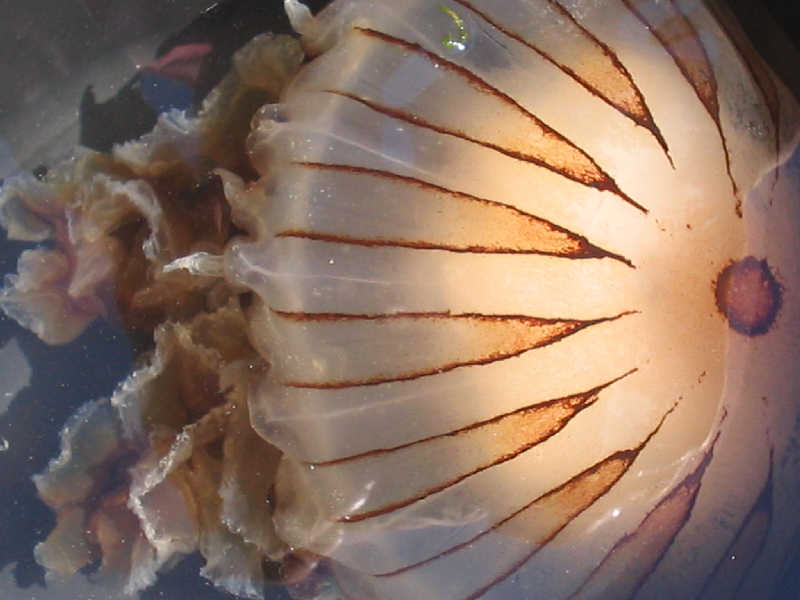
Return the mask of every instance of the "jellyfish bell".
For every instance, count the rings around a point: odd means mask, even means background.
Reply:
[[[776,576],[769,552],[789,542],[770,522],[790,517],[792,472],[783,460],[796,416],[797,381],[790,373],[798,321],[796,294],[797,182],[792,167],[778,167],[795,148],[797,103],[779,81],[701,3],[458,2],[335,3],[313,19],[296,2],[286,2],[307,50],[317,54],[284,91],[280,105],[257,116],[249,144],[266,196],[250,207],[263,223],[254,241],[236,243],[227,251],[227,275],[256,292],[250,329],[271,367],[249,402],[253,427],[284,453],[276,478],[274,522],[282,540],[333,559],[347,596],[397,599],[427,594],[447,598],[524,597],[534,588],[541,597],[724,596]],[[738,547],[745,557],[734,570],[722,560]]]
[[[798,244],[797,102],[719,11],[691,1],[467,0],[384,3],[337,0],[315,16],[294,0],[285,6],[309,59],[300,71],[298,48],[285,40],[261,39],[241,55],[235,77],[281,91],[279,100],[256,111],[247,140],[225,134],[249,109],[230,100],[250,96],[228,80],[194,121],[179,114],[164,115],[152,134],[46,181],[6,193],[3,215],[23,233],[56,240],[50,255],[32,255],[4,292],[3,304],[50,341],[66,339],[107,308],[108,279],[122,272],[122,323],[155,335],[154,355],[107,400],[87,405],[64,432],[62,454],[36,482],[60,523],[36,552],[43,564],[78,569],[99,553],[104,568],[118,569],[131,593],[146,586],[179,555],[198,550],[207,561],[202,573],[233,593],[255,597],[270,575],[284,581],[295,598],[731,598],[779,585],[791,570],[798,536],[796,337],[800,327]],[[96,474],[110,470],[129,473],[106,489]],[[258,179],[238,153],[245,146]],[[76,318],[57,320],[50,305]]]

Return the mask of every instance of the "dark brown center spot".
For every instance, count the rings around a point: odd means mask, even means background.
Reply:
[[[745,335],[754,336],[766,333],[773,323],[781,305],[782,289],[772,273],[766,260],[759,260],[751,255],[742,260],[732,263],[720,272],[715,285],[716,302],[720,311],[727,319],[731,328]]]

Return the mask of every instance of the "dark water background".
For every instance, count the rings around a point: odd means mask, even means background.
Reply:
[[[195,102],[226,69],[226,58],[241,43],[259,31],[287,28],[279,0],[232,0],[218,4],[198,22],[196,17],[212,5],[211,0],[0,0],[0,177],[48,162],[48,154],[75,144],[82,133],[77,111],[85,86],[93,82],[99,103],[119,93],[135,72],[135,64],[149,60],[167,45],[184,41],[211,40],[219,57],[195,90]],[[49,510],[37,499],[30,475],[42,471],[58,450],[58,433],[65,420],[85,401],[109,395],[131,369],[132,351],[125,333],[99,321],[69,346],[49,347],[6,317],[0,315],[0,347],[15,337],[33,369],[32,384],[20,393],[0,421],[0,447],[7,441],[8,449],[0,453],[0,598],[15,600],[71,600],[75,598],[111,598],[106,591],[77,588],[44,588],[44,572],[33,560],[32,547],[45,538],[55,522]],[[786,78],[800,80],[800,64],[786,57],[783,48],[767,31],[763,21],[767,8],[796,45],[800,36],[800,1],[774,0],[768,3],[730,0],[764,54]],[[140,594],[142,600],[192,598],[196,600],[230,598],[197,575],[203,561],[194,555],[160,578],[158,585]],[[111,128],[146,127],[150,118],[145,107],[135,120],[129,106],[103,122]],[[17,254],[30,245],[8,242],[3,232],[0,241],[0,273],[15,272]],[[794,574],[774,600],[800,599],[800,565],[795,565]],[[277,589],[268,591],[270,600],[289,598]],[[84,137],[94,135],[84,123]],[[61,140],[52,144],[53,128]],[[107,139],[88,139],[101,146]],[[61,115],[56,128],[53,110]]]

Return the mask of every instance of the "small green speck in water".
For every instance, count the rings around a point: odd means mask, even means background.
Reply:
[[[457,29],[457,34],[455,35],[449,33],[443,37],[442,44],[446,49],[462,51],[466,49],[466,43],[468,38],[468,34],[462,18],[452,9],[444,4],[440,4],[438,8],[452,19]]]

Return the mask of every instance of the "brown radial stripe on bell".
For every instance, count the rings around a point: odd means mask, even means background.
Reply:
[[[622,0],[623,4],[643,23],[670,55],[687,82],[691,85],[699,99],[712,119],[719,134],[724,154],[727,174],[731,184],[733,192],[737,199],[735,209],[738,215],[742,216],[738,187],[733,177],[727,143],[720,121],[717,81],[708,54],[697,31],[673,0],[664,0],[660,2],[636,2],[632,0]]]
[[[602,191],[610,192],[645,214],[648,210],[622,191],[610,175],[606,172],[584,151],[529,112],[508,95],[494,87],[470,71],[427,50],[416,44],[375,30],[356,27],[354,31],[386,44],[392,45],[425,58],[439,68],[443,68],[460,77],[476,92],[488,95],[501,102],[506,110],[524,120],[536,135],[531,137],[539,141],[527,143],[527,148],[513,147],[493,140],[474,137],[463,131],[426,120],[420,115],[342,90],[330,89],[326,91],[348,98],[382,114],[411,124],[477,144],[501,153],[512,158],[540,166],[578,183]]]
[[[655,570],[689,519],[701,485],[703,476],[713,456],[713,451],[720,434],[719,430],[697,467],[676,486],[650,511],[633,532],[628,534],[618,541],[580,587],[570,598],[590,598],[595,585],[602,586],[604,581],[614,579],[607,591],[613,587],[613,597],[622,600],[633,598],[648,578]],[[624,577],[616,577],[612,574],[623,572]],[[625,570],[621,569],[623,564],[629,565]]]
[[[461,334],[470,338],[462,344],[462,354],[458,359],[445,363],[430,364],[412,371],[382,373],[362,379],[332,379],[324,381],[299,380],[283,381],[283,385],[300,388],[335,389],[410,380],[446,372],[462,367],[488,364],[518,356],[528,351],[550,345],[584,329],[603,323],[612,322],[636,312],[628,311],[613,316],[589,320],[561,319],[546,319],[520,315],[491,315],[471,313],[460,314],[442,313],[403,313],[363,315],[332,313],[314,313],[288,312],[273,310],[273,314],[278,318],[303,324],[307,328],[313,324],[344,326],[348,323],[369,323],[374,326],[374,335],[379,337],[390,335],[388,327],[395,323],[404,326],[415,323],[428,327],[433,334],[449,336]]]
[[[745,517],[730,544],[720,558],[712,573],[708,576],[698,597],[699,600],[728,597],[736,597],[749,572],[764,548],[772,523],[773,455],[771,450],[770,455],[770,467],[765,484],[749,512]]]
[[[596,54],[584,63],[579,63],[569,66],[556,60],[541,47],[490,16],[487,12],[480,10],[467,0],[453,0],[478,14],[481,18],[511,38],[526,46],[566,74],[587,90],[632,120],[638,125],[647,129],[654,137],[672,165],[667,143],[656,124],[641,92],[634,82],[631,75],[612,49],[592,34],[555,0],[548,0],[549,5],[561,18],[569,21],[576,31],[598,50]]]
[[[486,239],[475,240],[473,236],[459,237],[443,234],[439,237],[410,239],[398,235],[390,238],[374,236],[358,235],[315,229],[286,229],[276,233],[276,237],[290,237],[366,246],[384,246],[443,250],[453,252],[503,254],[540,254],[569,259],[610,258],[635,268],[632,262],[624,256],[603,249],[592,243],[584,236],[573,232],[556,224],[503,203],[460,192],[415,178],[381,170],[347,165],[305,162],[296,162],[292,164],[303,168],[343,173],[364,177],[364,187],[377,180],[386,180],[402,186],[415,187],[441,201],[453,206],[454,210],[447,211],[447,215],[459,215],[455,207],[460,206],[480,223],[480,232]],[[457,217],[448,216],[450,220],[459,221]]]

